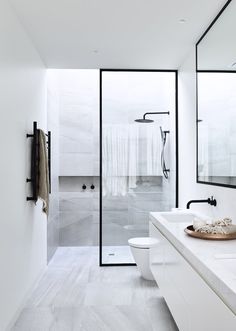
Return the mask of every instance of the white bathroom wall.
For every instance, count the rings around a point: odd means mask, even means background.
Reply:
[[[46,71],[42,62],[34,47],[6,1],[2,0],[0,4],[0,113],[0,149],[1,153],[0,172],[0,202],[1,208],[0,229],[0,330],[5,331],[14,320],[26,297],[36,280],[46,267],[47,227],[46,217],[41,210],[41,202],[36,206],[31,202],[26,202],[26,197],[29,193],[26,177],[30,175],[30,141],[26,139],[26,133],[32,133],[32,121],[38,121],[38,125],[43,129],[47,129],[46,112],[46,88],[45,79]]]
[[[214,217],[223,217],[227,216],[232,217],[236,224],[236,211],[235,207],[236,195],[236,190],[222,187],[200,184],[196,183],[196,88],[195,65],[195,50],[193,45],[192,50],[179,70],[179,203],[180,207],[185,207],[188,200],[202,198],[207,198],[213,195],[217,201],[217,207],[212,207],[204,204],[192,205],[191,209],[205,212]]]

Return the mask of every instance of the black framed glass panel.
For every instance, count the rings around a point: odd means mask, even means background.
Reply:
[[[147,237],[149,232],[149,211],[167,211],[176,206],[177,164],[177,131],[176,127],[177,115],[177,71],[133,70],[100,70],[100,193],[100,265],[128,265],[134,262],[128,243],[129,239],[135,237]]]

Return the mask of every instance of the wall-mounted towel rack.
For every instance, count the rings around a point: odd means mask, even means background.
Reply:
[[[49,177],[49,193],[51,193],[51,131],[48,131],[48,133],[46,135],[48,139],[47,140],[48,156],[48,161]]]
[[[32,138],[31,159],[31,178],[27,178],[26,181],[31,183],[32,185],[32,196],[30,197],[27,196],[27,201],[34,200],[32,201],[37,201],[37,197],[38,177],[38,171],[39,151],[39,147],[37,122],[33,122],[33,134],[27,134],[26,137],[28,138]]]
[[[27,134],[26,137],[28,138],[32,138],[31,162],[31,178],[27,178],[26,181],[32,185],[32,196],[27,196],[26,200],[29,201],[34,201],[36,202],[38,197],[37,196],[39,181],[39,131],[37,127],[37,122],[33,122],[33,134]],[[49,130],[47,134],[46,133],[47,139],[48,159],[49,181],[49,193],[51,193],[51,133]]]

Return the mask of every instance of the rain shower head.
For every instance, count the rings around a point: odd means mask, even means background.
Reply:
[[[142,123],[150,123],[154,122],[154,120],[148,119],[142,118],[144,119],[135,119],[135,122]]]
[[[154,122],[154,120],[148,119],[146,119],[146,115],[150,115],[151,113],[151,115],[156,114],[160,115],[163,114],[168,114],[169,116],[169,112],[148,112],[144,114],[142,119],[135,119],[135,122],[142,123],[150,123]]]

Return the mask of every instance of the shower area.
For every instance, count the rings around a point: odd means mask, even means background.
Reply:
[[[177,162],[176,149],[177,126],[176,71],[167,71],[101,70],[100,75],[100,265],[109,265],[130,264],[134,263],[127,240],[133,237],[143,237],[148,236],[149,212],[154,211],[167,211],[177,206],[176,195],[177,180],[176,175]]]
[[[148,219],[150,211],[168,211],[177,204],[177,179],[176,175],[177,163],[177,99],[177,71],[136,70],[84,70],[50,70],[48,76],[48,129],[52,131],[52,184],[51,205],[48,223],[48,260],[52,256],[57,246],[93,246],[98,253],[100,265],[128,265],[134,263],[128,244],[130,238],[148,236]]]

